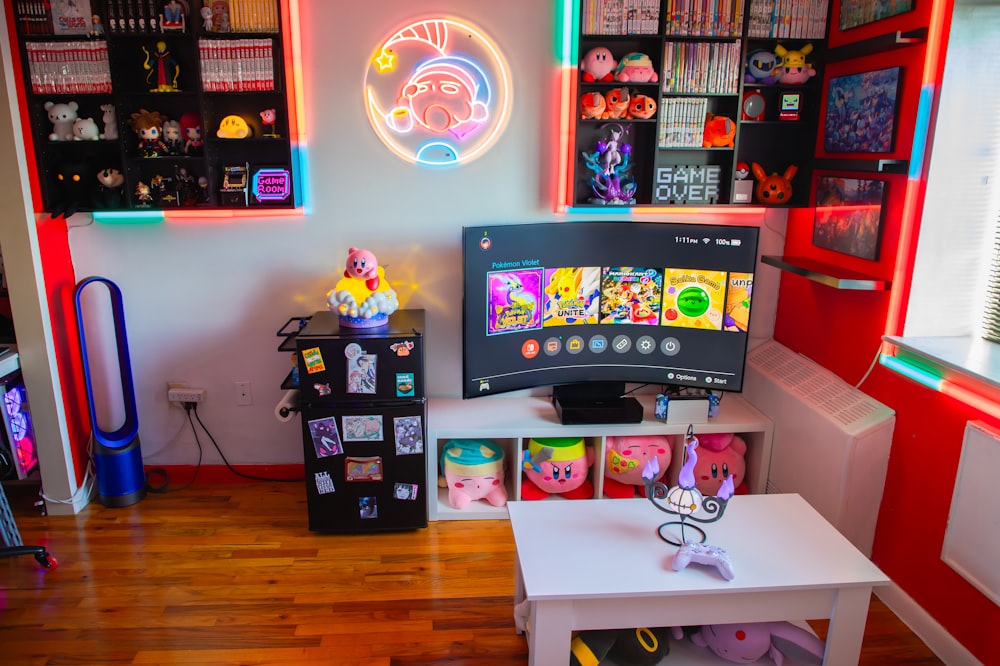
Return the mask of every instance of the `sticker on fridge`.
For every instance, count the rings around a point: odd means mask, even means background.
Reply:
[[[308,374],[312,374],[326,370],[321,351],[318,347],[302,350],[302,359],[305,365]]]
[[[329,472],[323,471],[324,472],[319,472],[314,475],[317,493],[321,495],[327,494],[335,492],[335,487],[331,478]]]
[[[345,415],[343,418],[343,437],[344,441],[384,441],[382,415]]]
[[[415,395],[414,373],[396,373],[396,379],[395,383],[396,387],[396,397],[411,397]]]
[[[378,517],[378,507],[376,498],[372,496],[359,498],[359,510],[361,519],[369,519]]]
[[[317,458],[324,458],[343,453],[342,445],[335,416],[308,421],[309,430],[314,446]]]
[[[423,453],[422,424],[420,416],[408,416],[406,417],[397,417],[393,418],[394,424],[395,446],[397,455],[401,455],[418,454]]]
[[[393,497],[398,500],[416,500],[418,493],[418,487],[416,484],[394,483]]]
[[[358,394],[376,394],[376,377],[377,355],[361,353],[347,354],[347,393]]]
[[[351,482],[378,481],[382,480],[382,459],[380,456],[366,457],[355,457],[349,456],[345,458],[345,480]]]

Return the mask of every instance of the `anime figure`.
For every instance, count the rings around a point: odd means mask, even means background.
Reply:
[[[153,199],[152,192],[150,186],[140,180],[135,187],[135,194],[139,207],[149,207]]]
[[[103,24],[100,16],[94,13],[91,18],[91,28],[89,32],[89,35],[94,38],[102,38],[105,33]]]
[[[162,139],[168,155],[174,156],[182,154],[184,146],[181,129],[180,122],[176,120],[165,120],[163,124],[163,134]]]
[[[179,92],[178,82],[180,71],[179,65],[167,48],[166,42],[161,40],[156,43],[153,54],[145,46],[141,47],[146,56],[143,67],[148,72],[146,78],[147,84],[156,86],[150,88],[150,92]]]
[[[161,19],[161,30],[183,30],[184,26],[184,6],[177,0],[170,0],[164,4]]]
[[[277,110],[274,108],[269,108],[259,112],[263,125],[267,128],[269,128],[262,136],[266,138],[279,138],[279,135],[275,132],[275,128],[277,117]]]
[[[159,112],[140,109],[140,111],[132,114],[129,122],[132,128],[139,136],[139,153],[142,158],[154,158],[167,154],[167,149],[162,140],[162,130],[164,119]]]
[[[120,208],[124,200],[124,176],[119,169],[109,167],[99,171],[96,176],[98,187],[93,198],[94,208],[109,209]]]
[[[228,0],[213,0],[211,4],[212,18],[212,31],[217,32],[229,32],[231,29],[229,11]]]
[[[117,123],[116,110],[114,104],[101,104],[100,108],[102,112],[102,120],[104,127],[104,131],[100,135],[100,139],[117,140],[119,136]]]
[[[214,27],[213,20],[213,13],[211,7],[205,6],[200,11],[200,15],[203,21],[203,26],[202,28],[204,32],[212,32]]]
[[[188,112],[181,115],[180,120],[180,124],[184,142],[183,152],[189,156],[201,156],[203,148],[203,143],[201,123],[199,115],[193,112]]]

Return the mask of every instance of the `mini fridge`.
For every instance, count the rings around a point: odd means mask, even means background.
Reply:
[[[427,526],[427,488],[425,455],[426,405],[424,390],[424,310],[400,310],[390,316],[388,326],[378,329],[358,329],[340,326],[336,313],[317,311],[295,338],[296,342],[304,452],[309,530],[317,532],[359,532],[415,529]]]

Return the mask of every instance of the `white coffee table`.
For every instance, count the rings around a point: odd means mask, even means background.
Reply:
[[[529,665],[552,666],[569,663],[571,631],[609,628],[656,627],[765,621],[830,618],[824,664],[835,666],[858,664],[872,587],[889,584],[890,580],[829,523],[797,494],[734,496],[721,520],[704,526],[710,543],[727,550],[735,571],[735,579],[726,582],[713,567],[692,564],[678,573],[670,567],[677,548],[662,541],[655,532],[660,524],[672,519],[645,499],[511,501],[507,504],[516,546],[515,604],[528,600]]]

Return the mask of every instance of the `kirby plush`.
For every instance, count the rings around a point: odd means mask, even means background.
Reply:
[[[747,494],[745,480],[746,467],[745,456],[748,447],[742,438],[732,433],[705,433],[698,435],[698,458],[694,468],[695,486],[705,496],[717,496],[723,482],[728,477],[732,477],[736,494]]]
[[[568,499],[591,499],[593,495],[593,484],[589,478],[588,472],[594,461],[594,453],[592,448],[586,446],[583,438],[565,437],[563,438],[533,438],[529,440],[528,448],[524,451],[523,465],[525,477],[522,484],[521,499],[528,500],[537,500],[546,498],[551,494],[558,494]]]
[[[652,61],[648,55],[636,52],[631,52],[624,55],[619,62],[614,72],[615,80],[622,82],[639,83],[658,82],[658,75]]]
[[[378,268],[377,258],[371,251],[351,247],[348,252],[347,265],[344,275],[349,278],[353,278],[364,280],[367,287],[370,291],[376,291],[379,285]]]
[[[618,64],[610,50],[605,47],[596,47],[589,50],[584,56],[580,65],[582,80],[586,82],[592,82],[597,81],[606,82],[615,81],[614,72]]]
[[[665,435],[641,435],[637,436],[607,436],[607,449],[604,474],[604,494],[611,498],[629,498],[646,495],[642,472],[645,466],[650,460],[656,458],[659,470],[667,470],[672,456],[670,438]]]
[[[484,500],[494,506],[504,506],[508,500],[504,482],[504,454],[502,448],[491,440],[450,440],[442,447],[441,464],[445,481],[449,490],[448,499],[451,507],[462,510],[475,500]]]

